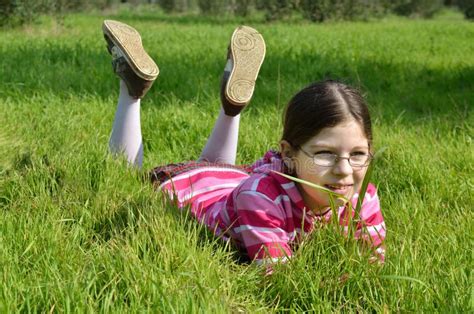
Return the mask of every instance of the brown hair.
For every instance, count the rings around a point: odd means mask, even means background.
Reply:
[[[282,139],[287,141],[293,148],[297,149],[326,127],[332,127],[351,118],[360,123],[371,147],[372,137],[372,132],[370,116],[366,103],[364,99],[358,90],[338,81],[330,80],[324,80],[326,81],[316,82],[306,87],[299,92],[291,99],[286,108],[284,118],[284,127]]]

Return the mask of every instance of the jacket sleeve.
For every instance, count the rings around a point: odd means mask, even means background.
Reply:
[[[244,190],[237,193],[234,200],[234,204],[238,218],[238,225],[232,230],[235,234],[239,235],[250,259],[254,261],[258,264],[269,264],[280,261],[284,261],[293,254],[289,245],[289,237],[288,233],[285,229],[285,221],[284,212],[278,202],[274,201],[263,193],[255,191]]]

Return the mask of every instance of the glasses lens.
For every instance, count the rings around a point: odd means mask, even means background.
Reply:
[[[314,158],[314,163],[321,166],[333,166],[337,157],[336,155],[327,153],[321,153],[323,154],[318,154],[314,155],[313,160]]]
[[[352,155],[349,160],[352,166],[366,166],[369,160],[369,155]]]

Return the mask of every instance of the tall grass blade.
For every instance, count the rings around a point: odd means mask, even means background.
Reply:
[[[355,212],[356,210],[357,217],[359,216],[362,205],[368,186],[370,179],[372,175],[373,169],[376,161],[386,149],[386,147],[383,147],[377,151],[374,155],[372,160],[368,167],[366,174],[365,174],[363,182],[360,190],[356,208]]]

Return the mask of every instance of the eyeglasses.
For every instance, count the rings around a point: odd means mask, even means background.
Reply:
[[[314,154],[310,154],[301,148],[300,149],[304,154],[313,159],[314,163],[319,166],[328,167],[333,167],[338,161],[343,159],[347,159],[349,163],[352,167],[357,167],[359,168],[368,166],[372,159],[372,155],[368,154],[359,154],[353,155],[349,157],[342,157],[336,154],[325,152],[318,153]]]

